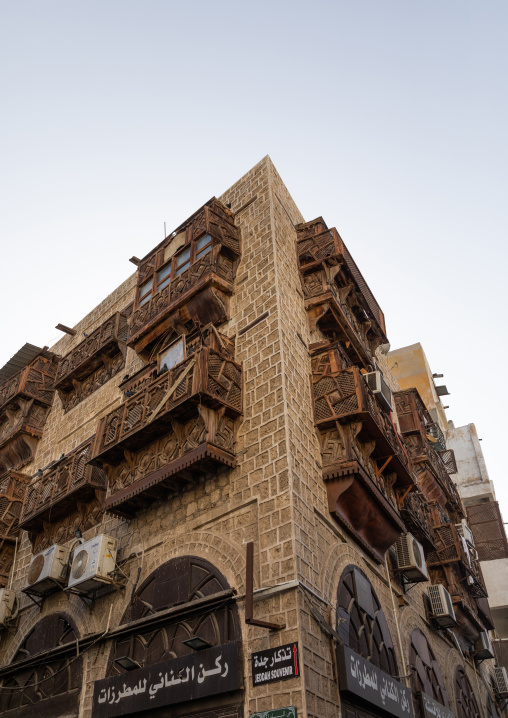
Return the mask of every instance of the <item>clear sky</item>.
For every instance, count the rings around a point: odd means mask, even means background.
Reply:
[[[504,365],[507,355],[507,143],[508,2],[491,0],[375,0],[216,2],[157,0],[0,0],[1,164],[0,176],[1,300],[3,305],[0,367],[26,342],[50,346],[61,335],[53,327],[59,322],[72,326],[132,272],[129,256],[142,256],[163,238],[164,221],[169,232],[213,195],[219,195],[266,154],[270,155],[307,221],[319,215],[339,230],[384,311],[392,348],[421,341],[434,372],[442,373],[450,391],[448,416],[457,426],[474,421],[504,514],[508,522],[508,489],[504,453],[508,379]]]

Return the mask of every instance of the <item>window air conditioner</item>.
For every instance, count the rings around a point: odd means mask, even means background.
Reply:
[[[508,674],[506,668],[498,666],[495,666],[494,670],[495,674],[495,679],[497,694],[503,697],[508,697]]]
[[[446,628],[458,625],[455,614],[451,597],[447,589],[441,584],[429,585],[428,595],[431,606],[431,615],[440,628]]]
[[[475,543],[473,533],[464,518],[459,524],[455,524],[458,534],[463,537],[468,544],[474,547]]]
[[[487,659],[494,658],[494,654],[492,644],[487,631],[480,632],[480,634],[475,644],[474,659]]]
[[[67,588],[85,594],[112,582],[111,573],[115,570],[117,549],[117,539],[104,535],[100,535],[95,538],[77,546],[74,551],[68,584]]]
[[[63,588],[67,575],[70,551],[68,548],[55,544],[33,557],[28,572],[28,583],[27,588],[30,594],[44,595],[53,592],[60,584]]]
[[[428,576],[423,547],[410,533],[406,533],[399,536],[395,544],[397,563],[397,569],[409,580],[415,582],[428,581]]]
[[[367,384],[372,391],[379,403],[386,409],[391,412],[393,408],[392,391],[386,382],[381,371],[374,371],[363,375]]]
[[[17,613],[17,607],[15,611],[16,595],[15,591],[3,588],[5,589],[0,589],[0,625],[5,625],[9,620],[13,620]]]

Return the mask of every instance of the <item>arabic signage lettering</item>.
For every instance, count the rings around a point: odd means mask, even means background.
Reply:
[[[94,687],[92,715],[96,718],[111,718],[115,717],[235,690],[242,688],[240,642],[231,642],[160,663],[134,670],[112,677],[96,681]]]
[[[351,693],[399,718],[414,718],[410,689],[405,686],[346,646],[341,646],[338,650],[339,676],[340,689]]]
[[[419,696],[425,718],[454,718],[454,713],[450,710],[422,691]]]
[[[292,706],[293,707],[287,707],[251,714],[250,718],[297,718],[297,711],[296,707]]]
[[[255,686],[296,677],[300,675],[299,668],[298,643],[291,643],[286,645],[252,654],[252,667],[253,685]]]

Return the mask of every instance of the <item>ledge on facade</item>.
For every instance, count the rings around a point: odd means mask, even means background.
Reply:
[[[42,531],[45,522],[55,522],[75,509],[78,501],[88,501],[105,491],[107,483],[106,473],[100,468],[88,465],[94,437],[91,437],[71,452],[49,466],[41,476],[35,476],[26,490],[20,521],[20,528],[32,532]]]
[[[77,382],[81,382],[87,378],[97,369],[103,366],[108,371],[111,367],[114,357],[120,355],[125,359],[126,343],[128,332],[128,319],[132,306],[123,311],[115,313],[104,322],[88,336],[83,339],[74,349],[61,359],[55,381],[55,387],[62,396],[74,390]]]
[[[235,468],[236,464],[234,455],[230,452],[208,443],[204,443],[185,454],[110,495],[106,500],[104,507],[107,512],[124,517],[132,517],[139,510],[148,505],[156,499],[167,496],[168,492],[172,493],[180,491],[182,487],[194,482],[195,477],[199,477],[206,473],[216,472],[219,467]]]
[[[386,552],[406,529],[402,520],[385,496],[358,462],[353,461],[336,467],[328,466],[322,470],[326,485],[329,511],[355,538],[377,562],[383,563]]]
[[[0,385],[0,414],[4,413],[6,406],[21,398],[28,400],[33,400],[45,406],[50,406],[53,400],[54,384],[59,356],[49,351],[46,346],[21,370]]]
[[[106,463],[116,465],[125,458],[125,450],[136,451],[170,431],[174,422],[183,422],[198,415],[200,405],[215,409],[223,409],[228,417],[236,418],[242,413],[242,367],[209,347],[202,347],[171,369],[157,376],[134,395],[100,421],[92,458],[94,464]]]
[[[177,229],[140,262],[138,273],[138,286],[130,330],[129,344],[139,353],[147,355],[159,336],[173,326],[184,325],[191,319],[200,324],[221,323],[229,318],[228,297],[233,293],[233,285],[241,252],[239,228],[235,226],[233,213],[214,197]]]
[[[397,477],[396,486],[415,486],[411,462],[389,417],[380,406],[358,367],[351,367],[337,373],[325,375],[314,375],[313,387],[315,422],[318,429],[333,425],[336,421],[345,422],[361,422],[361,427],[357,436],[362,441],[375,440],[376,446],[373,455],[382,467],[394,472]]]

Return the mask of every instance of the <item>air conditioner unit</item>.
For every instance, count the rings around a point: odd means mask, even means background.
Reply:
[[[486,631],[480,632],[480,634],[475,644],[474,659],[487,659],[494,658],[494,654],[492,644],[488,634]]]
[[[495,666],[494,670],[495,674],[495,679],[497,694],[503,697],[508,697],[508,673],[505,667]]]
[[[381,371],[374,371],[363,375],[367,384],[372,391],[376,398],[383,407],[389,411],[393,411],[393,405],[392,392],[385,380]]]
[[[70,552],[68,548],[55,544],[33,557],[28,572],[28,584],[25,590],[29,593],[43,596],[44,595],[52,592],[60,586],[63,587],[67,576]]]
[[[117,539],[104,535],[100,535],[76,547],[74,552],[67,589],[72,589],[80,593],[86,593],[112,582],[111,573],[115,570],[117,549]]]
[[[423,546],[409,533],[400,535],[395,544],[397,563],[397,569],[409,580],[416,582],[427,581],[428,577]]]
[[[475,543],[473,533],[467,523],[465,519],[462,519],[461,523],[455,524],[457,531],[464,539],[467,543],[474,547]]]
[[[429,585],[428,595],[431,606],[431,613],[432,617],[440,627],[445,628],[458,625],[455,614],[451,597],[447,589],[441,584]]]
[[[14,620],[17,610],[15,612],[16,596],[16,592],[5,588],[0,590],[0,625],[5,625],[10,620]]]

